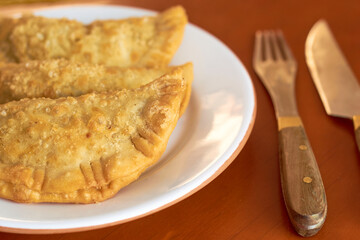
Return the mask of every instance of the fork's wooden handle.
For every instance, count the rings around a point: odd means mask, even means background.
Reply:
[[[303,236],[311,236],[317,233],[320,229],[325,221],[327,210],[327,205],[325,191],[319,170],[313,153],[301,121],[299,117],[278,117],[279,129],[280,157],[280,166],[282,189],[287,210],[291,221],[296,231]]]
[[[359,152],[360,150],[360,115],[356,116],[353,116],[353,120],[354,126],[355,136]]]

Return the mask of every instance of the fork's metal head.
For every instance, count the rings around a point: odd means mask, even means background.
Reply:
[[[274,103],[278,116],[285,114],[292,115],[296,114],[296,108],[294,92],[295,83],[295,78],[297,67],[296,62],[289,48],[281,31],[258,31],[256,33],[255,46],[253,60],[253,67],[267,89]]]
[[[262,71],[262,68],[267,67],[270,65],[273,67],[276,65],[283,67],[287,67],[293,71],[296,71],[297,65],[292,53],[281,31],[277,30],[278,31],[257,31],[256,33],[255,46],[253,58],[253,66],[257,73]]]

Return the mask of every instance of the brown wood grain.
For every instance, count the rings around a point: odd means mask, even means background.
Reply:
[[[353,125],[350,120],[329,117],[326,114],[305,63],[304,45],[307,34],[313,24],[320,18],[326,19],[351,65],[356,76],[360,77],[360,27],[360,3],[356,0],[341,1],[337,0],[319,1],[306,0],[298,1],[276,0],[277,1],[256,0],[201,1],[197,0],[169,1],[165,0],[116,0],[118,4],[162,11],[172,5],[181,4],[186,8],[191,22],[212,33],[228,45],[243,62],[252,77],[257,96],[257,116],[253,131],[246,145],[231,165],[219,176],[204,188],[188,198],[166,209],[140,219],[111,227],[84,232],[49,235],[28,235],[0,233],[0,239],[45,239],[49,240],[92,239],[108,240],[121,239],[265,239],[269,240],[300,239],[291,226],[282,197],[280,182],[277,126],[272,104],[268,95],[263,86],[252,70],[252,55],[255,31],[276,28],[282,29],[298,63],[298,71],[296,83],[296,92],[299,111],[321,172],[327,196],[328,210],[326,222],[318,234],[310,239],[360,239],[360,156],[355,141]]]
[[[324,187],[313,151],[306,135],[303,125],[298,126],[291,126],[285,127],[279,130],[280,158],[280,170],[281,182],[285,205],[287,209],[289,217],[296,231],[302,236],[311,236],[316,234],[322,227],[326,218],[327,209],[327,205]]]

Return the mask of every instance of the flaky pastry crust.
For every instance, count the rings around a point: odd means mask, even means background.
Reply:
[[[110,67],[96,64],[71,62],[63,59],[51,60],[38,61],[36,60],[24,63],[4,63],[0,64],[0,103],[4,103],[15,100],[19,100],[23,98],[36,98],[43,97],[56,99],[56,98],[68,96],[78,96],[89,93],[123,89],[134,89],[146,84],[175,69],[180,69],[186,82],[186,91],[182,104],[180,114],[184,112],[188,104],[191,93],[191,86],[193,79],[193,66],[191,62],[180,66],[172,67],[156,67],[152,68],[140,67],[132,67],[128,68],[116,67]]]
[[[147,17],[131,18],[120,20],[101,20],[95,21],[88,25],[84,25],[78,21],[66,19],[56,19],[33,16],[27,16],[17,19],[12,19],[6,18],[0,19],[0,61],[21,62],[26,62],[30,60],[39,60],[65,58],[73,61],[95,63],[111,66],[118,66],[127,67],[132,66],[145,67],[164,66],[168,65],[179,46],[182,40],[185,26],[187,22],[187,17],[185,11],[182,7],[178,6],[169,9],[155,16]]]
[[[71,97],[55,99],[24,99],[0,105],[0,197],[20,202],[57,202],[90,203],[102,201],[115,195],[120,189],[138,178],[143,171],[157,161],[165,150],[169,137],[175,126],[179,117],[181,101],[186,90],[186,85],[178,68],[174,71],[138,89],[86,94],[79,97]]]

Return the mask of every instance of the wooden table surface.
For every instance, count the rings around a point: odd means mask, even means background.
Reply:
[[[326,191],[328,204],[328,213],[324,228],[312,239],[359,239],[360,233],[360,157],[354,141],[353,126],[351,121],[327,116],[306,66],[304,55],[304,45],[307,34],[312,25],[320,18],[326,19],[329,23],[356,75],[360,78],[360,4],[357,0],[351,1],[341,1],[337,0],[321,1],[304,0],[298,1],[276,0],[210,1],[190,0],[178,1],[156,0],[117,0],[117,4],[140,7],[160,11],[179,3],[186,8],[190,21],[216,36],[229,46],[242,61],[252,77],[257,97],[257,116],[252,133],[246,145],[230,166],[219,176],[205,187],[186,199],[162,211],[127,223],[101,229],[75,233],[47,235],[28,235],[0,233],[0,239],[45,239],[49,240],[92,239],[108,240],[121,239],[280,239],[300,239],[293,229],[288,218],[282,197],[279,173],[277,128],[272,104],[268,95],[261,83],[254,73],[251,65],[255,30],[260,29],[282,29],[298,62],[296,89],[299,111],[302,118],[322,175]]]

